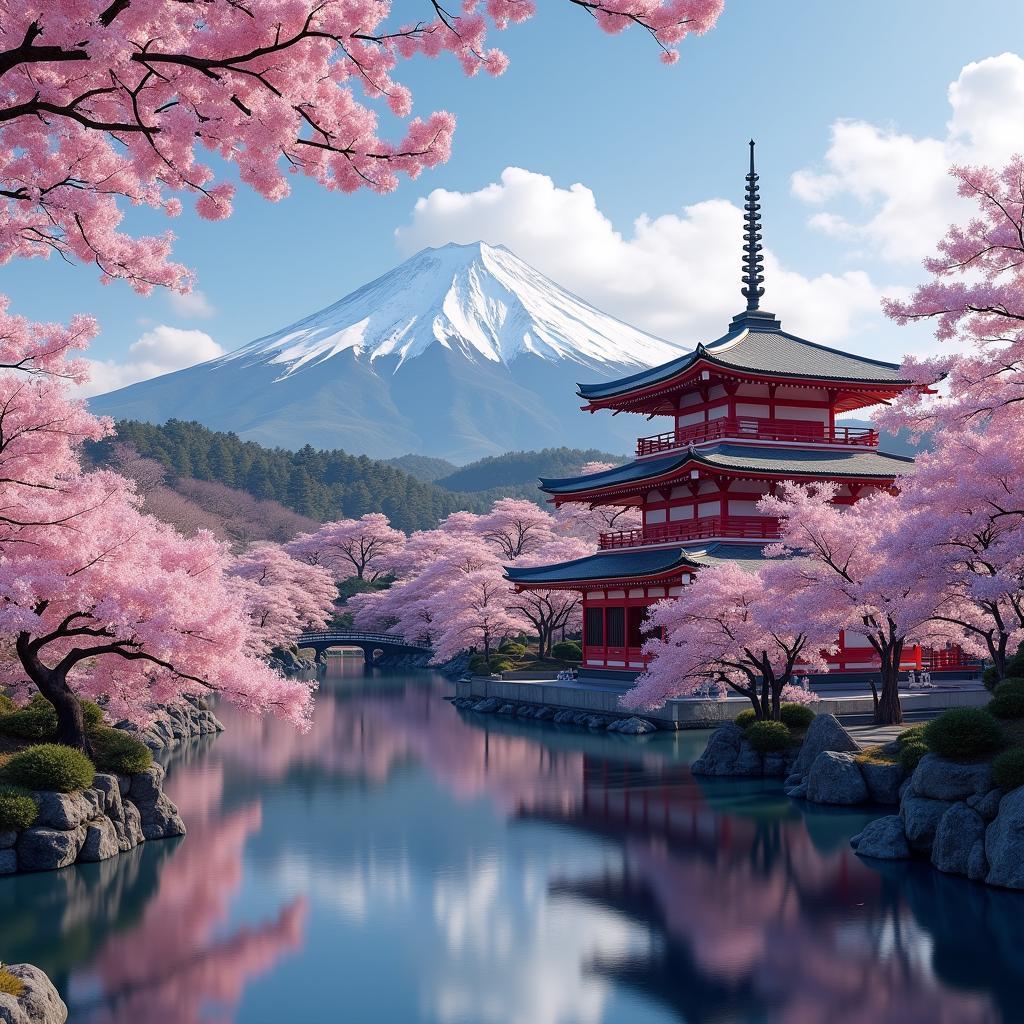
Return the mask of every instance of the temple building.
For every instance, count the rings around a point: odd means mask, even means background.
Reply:
[[[670,417],[671,429],[637,440],[635,459],[619,467],[580,477],[541,480],[541,488],[556,506],[567,502],[638,507],[643,519],[639,529],[601,533],[597,554],[557,565],[508,569],[507,578],[519,589],[569,589],[581,592],[583,601],[583,670],[628,679],[643,669],[644,618],[650,604],[678,594],[700,568],[729,561],[755,566],[761,559],[764,546],[778,536],[778,522],[759,513],[757,503],[782,481],[833,481],[838,487],[837,503],[849,504],[876,488],[887,489],[913,465],[913,459],[880,451],[875,429],[843,425],[838,416],[889,401],[915,384],[901,376],[898,365],[843,352],[787,333],[775,315],[759,308],[764,289],[758,180],[751,141],[746,190],[742,294],[747,302],[723,335],[666,364],[606,383],[578,386],[585,410]],[[841,636],[831,671],[867,672],[878,662],[865,639]],[[904,665],[917,668],[940,655],[908,647]]]

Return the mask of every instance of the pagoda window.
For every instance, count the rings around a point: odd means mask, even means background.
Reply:
[[[588,646],[603,646],[604,640],[604,609],[600,607],[589,607],[585,609],[584,626],[584,644]]]
[[[685,427],[705,422],[705,415],[703,411],[697,411],[679,415],[675,418],[677,427]]]
[[[607,640],[606,647],[621,648],[626,646],[625,642],[626,632],[625,614],[626,610],[624,607],[608,607],[606,611],[606,630]]]
[[[702,399],[699,393],[695,392],[691,392],[681,396],[678,404],[680,408],[702,404]]]
[[[769,408],[767,404],[758,404],[746,402],[738,402],[736,408],[737,417],[769,418]]]
[[[678,521],[692,519],[694,518],[694,506],[692,504],[683,506],[674,506],[669,509],[669,517],[670,521]]]
[[[758,502],[756,500],[729,500],[728,505],[728,511],[730,515],[741,516],[756,516],[761,514],[757,506]]]
[[[767,384],[744,383],[739,385],[737,391],[737,395],[741,397],[756,398],[768,398],[769,394],[769,389]]]
[[[814,408],[791,406],[778,403],[775,410],[776,418],[783,419],[815,422],[824,424],[828,423],[829,416],[827,407]]]
[[[625,646],[632,648],[640,648],[646,639],[643,632],[643,622],[648,608],[641,606],[632,606],[627,609],[627,642]]]
[[[709,392],[709,398],[714,399],[725,397],[726,393],[724,386],[720,385],[714,385]]]
[[[727,417],[729,413],[729,408],[727,404],[725,404],[709,408],[707,416],[709,421]]]
[[[713,516],[720,514],[721,510],[721,501],[720,500],[701,502],[697,507],[697,511],[698,517]]]
[[[666,509],[662,508],[660,509],[653,509],[645,512],[644,518],[646,523],[651,524],[658,524],[666,522]]]

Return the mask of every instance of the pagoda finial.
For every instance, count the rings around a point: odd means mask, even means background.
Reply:
[[[758,176],[755,171],[754,153],[755,143],[752,138],[749,143],[750,151],[750,159],[749,172],[746,176],[745,229],[744,233],[743,284],[741,293],[747,300],[747,311],[759,310],[759,299],[764,294],[763,281],[763,263],[760,227],[760,210],[758,182]]]

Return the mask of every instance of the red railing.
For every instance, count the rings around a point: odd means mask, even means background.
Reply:
[[[779,536],[778,520],[770,517],[750,516],[716,516],[697,519],[649,525],[643,528],[601,533],[598,546],[602,549],[625,548],[667,542],[719,538],[761,539],[772,540]]]
[[[740,418],[723,418],[679,428],[668,432],[638,439],[636,451],[638,456],[652,455],[695,444],[724,439],[753,439],[769,441],[816,444],[842,444],[872,447],[877,446],[879,438],[877,431],[871,428],[838,426],[830,428],[820,423],[792,420],[777,420],[744,417]]]

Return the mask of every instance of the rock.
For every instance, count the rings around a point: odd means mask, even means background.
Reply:
[[[764,754],[762,761],[762,774],[766,776],[775,777],[780,777],[788,775],[790,766],[792,759],[791,755],[783,751],[774,751]]]
[[[537,720],[545,721],[553,719],[557,711],[553,708],[545,705],[538,710],[535,716]]]
[[[949,802],[916,796],[909,792],[904,795],[900,807],[900,814],[908,842],[913,849],[920,850],[930,849],[940,820],[950,806]]]
[[[16,850],[11,848],[0,850],[0,876],[14,874],[18,868],[18,862]]]
[[[806,799],[815,803],[842,805],[853,805],[867,801],[868,791],[864,779],[852,754],[829,751],[822,751],[815,759],[808,773]]]
[[[793,799],[805,799],[807,794],[807,781],[800,781],[797,785],[787,788],[785,791],[786,796]]]
[[[142,831],[140,812],[136,806],[128,801],[123,806],[123,821],[114,823],[120,851],[125,853],[146,841]]]
[[[967,867],[967,877],[972,881],[984,881],[989,869],[985,848],[984,838],[975,841],[968,856]]]
[[[747,777],[754,776],[761,776],[763,772],[763,761],[761,755],[757,752],[744,740],[741,744],[739,754],[733,766],[732,775]]]
[[[83,792],[63,793],[48,791],[34,791],[32,795],[40,809],[35,823],[42,827],[67,831],[76,829],[94,813],[92,804],[86,800]]]
[[[740,748],[743,741],[743,731],[736,725],[729,723],[717,729],[713,732],[703,753],[691,766],[691,772],[698,775],[718,776],[731,774],[740,752]]]
[[[867,787],[870,799],[875,803],[884,804],[898,805],[900,801],[900,787],[903,780],[903,771],[898,763],[857,762]]]
[[[553,720],[556,724],[571,724],[575,716],[575,712],[567,709],[558,712],[554,715]]]
[[[964,803],[960,802],[952,805],[941,818],[935,832],[931,854],[932,864],[939,870],[945,873],[967,875],[970,856],[975,843],[984,838],[985,825],[980,815]]]
[[[17,839],[18,833],[13,830],[0,830],[0,850],[9,849],[7,848],[13,847]]]
[[[586,717],[586,723],[587,727],[593,730],[602,730],[606,728],[608,720],[606,717],[599,715],[591,715]]]
[[[806,776],[802,774],[794,772],[787,776],[784,782],[784,786],[789,787],[793,787],[798,785],[805,781]]]
[[[532,716],[534,709],[530,705],[524,704],[515,709],[517,717],[528,718]]]
[[[962,801],[973,795],[985,793],[992,789],[991,763],[966,764],[950,761],[933,754],[927,754],[922,759],[911,777],[911,790],[915,796],[950,802]]]
[[[658,728],[648,721],[644,719],[634,716],[616,723],[617,727],[615,731],[627,735],[643,735],[655,732]]]
[[[1024,889],[1024,787],[1019,787],[1004,796],[999,806],[999,813],[992,823],[988,825],[985,836],[985,851],[989,867],[985,880],[987,884],[1014,889]]]
[[[70,831],[34,826],[22,832],[17,843],[18,867],[20,871],[35,871],[54,870],[74,863],[85,839],[85,829],[81,827]]]
[[[968,805],[977,811],[986,822],[992,821],[998,814],[1000,803],[1004,795],[1003,790],[996,788],[984,794],[971,796],[966,801]]]
[[[503,703],[498,709],[497,713],[501,715],[514,715],[515,707],[510,703]]]
[[[148,840],[172,837],[185,834],[185,827],[176,807],[163,792],[164,769],[158,764],[154,765],[144,771],[133,776],[129,800],[138,808],[143,836]]]
[[[494,697],[490,697],[481,700],[473,705],[472,710],[479,713],[495,713],[501,706],[501,701]]]
[[[99,773],[94,777],[93,788],[101,797],[101,812],[114,821],[123,820],[123,805],[118,779],[112,775]]]
[[[912,854],[906,837],[902,820],[899,815],[889,815],[870,822],[861,833],[851,839],[851,844],[859,855],[884,860],[908,859]]]
[[[27,964],[7,965],[6,970],[21,980],[24,986],[23,994],[17,998],[7,995],[0,995],[0,1024],[64,1024],[68,1018],[68,1010],[49,978],[38,968]]]
[[[120,845],[119,838],[114,821],[104,815],[86,823],[85,828],[85,839],[78,856],[78,862],[98,862],[117,855],[120,851]]]
[[[793,774],[806,775],[818,755],[825,751],[856,753],[861,748],[834,716],[826,714],[817,714],[809,726],[799,753],[792,769]]]

